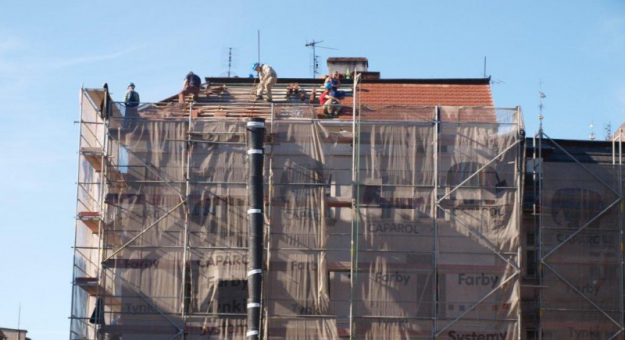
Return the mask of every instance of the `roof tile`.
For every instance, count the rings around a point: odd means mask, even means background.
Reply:
[[[493,106],[493,101],[490,86],[483,84],[472,84],[468,85],[460,84],[401,84],[379,83],[363,83],[361,86],[361,103],[366,104],[420,106],[432,106],[436,105],[447,106]]]

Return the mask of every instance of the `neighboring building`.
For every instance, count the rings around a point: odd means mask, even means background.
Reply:
[[[623,336],[623,220],[623,169],[619,162],[623,156],[612,142],[593,141],[557,140],[544,137],[527,140],[527,159],[523,209],[523,274],[521,302],[524,324],[530,339],[554,339],[609,339]]]
[[[13,329],[7,328],[1,328],[0,326],[0,340],[32,340],[26,336],[27,332],[26,330]]]
[[[83,89],[81,99],[81,129],[71,339],[175,339],[246,339],[247,335],[248,275],[248,156],[246,123],[251,116],[267,118],[264,157],[264,241],[261,337],[268,339],[537,339],[566,339],[580,335],[603,339],[615,336],[622,330],[623,280],[618,234],[622,229],[622,217],[610,188],[622,188],[619,169],[607,161],[612,144],[583,142],[561,143],[544,138],[525,140],[521,108],[494,109],[489,79],[382,79],[379,72],[369,72],[366,58],[334,58],[330,65],[341,73],[349,69],[354,80],[343,79],[343,108],[337,118],[324,118],[318,100],[323,79],[280,79],[274,89],[274,103],[254,102],[254,78],[207,78],[196,103],[178,104],[176,95],[160,102],[140,104],[138,119],[124,119],[124,104],[110,102],[105,89]]]

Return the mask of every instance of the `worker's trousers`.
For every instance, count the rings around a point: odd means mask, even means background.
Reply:
[[[265,91],[267,100],[271,102],[272,98],[271,90],[277,81],[277,77],[268,77],[266,78],[261,80],[258,87],[257,92],[257,96],[261,96]]]

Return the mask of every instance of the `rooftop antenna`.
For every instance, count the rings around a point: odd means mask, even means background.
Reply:
[[[18,340],[20,340],[20,334],[21,320],[21,304],[20,302],[18,309],[18,323],[17,327],[18,333]]]
[[[539,92],[538,90],[539,98],[539,106],[538,104],[539,110],[539,118],[542,122],[543,116],[543,107],[544,109],[543,101],[546,97],[545,93],[542,90],[542,80],[540,80],[539,85]]]
[[[594,131],[594,124],[592,120],[591,119],[591,124],[590,122],[589,127],[591,131],[589,135],[589,139],[592,141],[594,141],[596,138]]]
[[[611,128],[611,124],[609,121],[608,123],[604,125],[605,139],[606,140],[611,140],[612,138]]]
[[[310,43],[308,42],[304,45],[307,47],[311,47],[313,52],[313,58],[312,56],[313,66],[313,78],[316,78],[319,73],[318,68],[319,68],[318,57],[316,54],[316,47],[321,48],[333,50],[339,50],[335,48],[321,46],[317,46],[318,44],[324,42],[322,41],[316,41],[313,39]]]
[[[483,78],[486,78],[486,68],[487,62],[487,58],[485,55],[484,60],[483,74]]]
[[[238,51],[237,49],[232,47],[227,47],[229,48],[224,48],[222,54],[223,52],[222,67],[223,67],[227,66],[227,70],[228,71],[221,75],[223,75],[228,76],[226,77],[230,78],[237,75],[232,71],[232,67],[236,67],[237,65],[237,55]]]

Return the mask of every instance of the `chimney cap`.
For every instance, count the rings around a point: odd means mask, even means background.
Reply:
[[[327,59],[328,64],[329,63],[344,62],[363,62],[368,64],[368,59],[365,57],[331,57]]]

